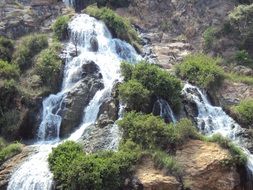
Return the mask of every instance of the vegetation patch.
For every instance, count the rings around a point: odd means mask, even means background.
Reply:
[[[216,134],[211,137],[204,137],[206,141],[210,142],[214,142],[219,144],[222,148],[228,149],[231,154],[232,158],[230,160],[226,160],[225,159],[224,164],[229,165],[245,165],[247,161],[247,157],[243,151],[230,140],[224,137],[219,134]]]
[[[19,66],[21,70],[24,70],[30,67],[32,64],[33,59],[35,55],[48,46],[47,36],[39,34],[33,34],[35,35],[30,35],[22,38],[14,53],[13,58],[13,62]]]
[[[22,151],[22,145],[19,143],[14,143],[12,144],[11,144],[1,149],[0,150],[0,164],[1,164],[8,159],[14,156]]]
[[[206,48],[208,49],[212,48],[215,42],[216,37],[217,29],[213,28],[214,27],[211,27],[207,28],[203,34],[204,42]]]
[[[104,22],[113,34],[115,37],[119,38],[128,42],[136,48],[138,49],[140,40],[137,33],[130,23],[127,19],[120,16],[112,10],[108,8],[104,7],[103,8],[99,8],[95,6],[90,6],[85,9],[85,11],[86,13],[100,20],[104,21]]]
[[[56,20],[52,27],[54,33],[54,37],[58,40],[63,40],[67,39],[68,35],[68,24],[70,20],[70,18],[71,17],[63,15],[65,16],[59,16]]]
[[[169,125],[164,122],[160,117],[153,116],[152,114],[146,115],[140,113],[132,112],[128,112],[122,120],[118,121],[118,125],[123,128],[123,138],[126,140],[130,140],[139,145],[144,149],[161,149],[165,150],[165,149],[169,148],[173,149],[178,146],[181,145],[190,138],[194,138],[198,139],[199,137],[197,132],[195,128],[192,123],[188,119],[184,119],[175,124],[171,124]]]
[[[174,157],[169,155],[166,153],[162,151],[155,151],[152,156],[156,167],[160,169],[165,169],[167,174],[171,174],[176,176],[180,176],[182,175],[182,171],[181,167],[177,162]]]
[[[253,122],[253,99],[246,99],[248,100],[244,100],[239,103],[240,104],[232,107],[232,111],[236,114],[240,122],[249,127],[250,126],[252,126]]]
[[[121,65],[122,76],[123,75],[126,82],[130,80],[130,79],[135,80],[142,84],[143,88],[144,87],[150,92],[151,96],[155,97],[159,97],[164,99],[168,101],[173,108],[177,111],[179,109],[181,100],[180,97],[182,87],[180,81],[175,77],[170,74],[164,70],[163,70],[156,65],[145,62],[141,61],[143,62],[141,62],[137,64],[131,64],[123,62]],[[119,93],[122,94],[122,92],[120,89]]]
[[[9,39],[2,36],[0,36],[0,61],[2,58],[2,60],[10,62],[12,58],[12,54],[14,50],[14,48],[13,41]]]
[[[36,73],[41,77],[43,83],[47,85],[53,84],[57,84],[61,69],[62,63],[62,61],[58,55],[57,51],[53,50],[52,48],[48,48],[48,49],[43,50],[38,56],[36,61],[35,68]]]
[[[0,79],[17,79],[19,76],[19,71],[20,73],[18,66],[14,64],[11,64],[6,61],[0,60]]]
[[[130,110],[141,111],[145,110],[148,105],[149,105],[150,101],[150,91],[146,89],[143,85],[136,80],[129,80],[129,81],[124,83],[119,86],[119,91],[120,99],[128,105],[128,107]]]
[[[221,67],[218,66],[219,60],[218,58],[213,58],[203,54],[193,54],[195,55],[190,55],[185,58],[181,64],[177,66],[176,71],[177,75],[183,79],[195,84],[204,88],[210,89],[215,87],[220,86],[224,78],[224,72]]]
[[[133,143],[129,143],[124,146],[117,152],[108,151],[100,152],[93,154],[85,154],[82,150],[81,146],[74,142],[68,141],[55,148],[49,157],[49,164],[51,171],[52,171],[57,182],[61,184],[61,189],[75,190],[76,189],[91,189],[98,190],[103,189],[107,190],[122,189],[124,184],[124,180],[132,173],[132,167],[137,161],[139,156],[138,149]]]

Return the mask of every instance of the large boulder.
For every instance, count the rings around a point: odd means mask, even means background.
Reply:
[[[184,145],[181,149],[176,152],[176,156],[175,158],[183,170],[183,181],[190,189],[199,190],[233,190],[240,186],[240,176],[235,167],[233,166],[229,167],[222,164],[225,160],[231,159],[230,151],[222,149],[218,144],[213,143],[209,143],[197,140],[191,140]]]
[[[83,116],[83,112],[84,108],[88,105],[90,101],[94,96],[98,90],[100,90],[104,87],[101,73],[99,73],[99,69],[97,65],[92,61],[88,61],[87,63],[82,66],[83,72],[82,79],[75,85],[71,91],[67,93],[63,103],[65,107],[62,111],[61,116],[62,114],[62,120],[60,134],[61,137],[68,135],[75,128],[79,125],[82,120]]]
[[[144,158],[139,166],[138,166],[136,171],[135,176],[138,180],[138,187],[134,189],[153,190],[181,190],[182,188],[181,184],[180,183],[176,178],[177,177],[165,175],[161,170],[155,168],[154,163],[150,158]]]

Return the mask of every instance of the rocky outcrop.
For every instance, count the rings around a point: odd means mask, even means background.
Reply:
[[[10,38],[16,39],[22,36],[32,32],[47,32],[50,30],[50,26],[56,17],[69,11],[62,2],[56,3],[56,0],[20,0],[21,4],[11,0],[0,0],[0,35],[8,36]],[[37,6],[31,6],[35,4]]]
[[[253,87],[252,85],[248,85],[244,83],[233,82],[225,80],[219,90],[214,92],[210,91],[209,93],[211,97],[216,105],[220,105],[223,107],[227,108],[230,106],[238,104],[240,101],[245,99],[253,97]]]
[[[70,134],[70,132],[74,130],[73,129],[79,125],[82,119],[83,113],[84,108],[88,105],[91,99],[93,98],[97,91],[103,88],[102,76],[97,65],[92,61],[89,61],[82,66],[83,72],[82,77],[83,77],[72,89],[69,93],[67,93],[66,97],[63,104],[64,108],[61,114],[63,119],[62,120],[60,134],[61,137]]]
[[[240,177],[235,167],[232,166],[228,167],[221,163],[231,158],[230,153],[226,150],[222,149],[218,144],[213,143],[209,143],[196,140],[191,140],[184,145],[181,149],[176,152],[176,156],[175,158],[181,166],[183,170],[183,184],[191,189],[198,190],[233,190],[237,188],[240,184]]]
[[[153,162],[150,158],[144,158],[141,163],[138,167],[135,174],[135,177],[138,178],[139,185],[139,189],[148,190],[181,190],[182,188],[180,183],[174,176],[170,176],[166,175],[160,170],[156,169]]]
[[[24,147],[21,153],[15,156],[8,160],[3,164],[0,167],[0,190],[6,190],[8,183],[10,179],[11,175],[15,168],[19,165],[31,154],[33,150],[32,149],[28,147]]]
[[[116,150],[118,147],[121,137],[121,133],[122,133],[118,126],[113,124],[110,124],[106,126],[102,128],[101,128],[96,125],[91,125],[87,127],[84,131],[82,136],[80,142],[83,146],[85,152],[93,153],[98,151],[105,150]]]

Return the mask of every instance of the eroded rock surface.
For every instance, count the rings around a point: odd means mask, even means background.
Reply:
[[[240,185],[240,177],[238,172],[237,174],[236,168],[232,166],[231,167],[225,166],[222,162],[231,158],[230,153],[226,150],[222,149],[218,144],[205,142],[196,140],[191,140],[183,146],[182,149],[176,152],[176,159],[181,166],[183,170],[183,181],[194,190],[233,190]]]

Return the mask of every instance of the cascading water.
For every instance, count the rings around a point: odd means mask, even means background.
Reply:
[[[176,123],[176,121],[177,121],[175,116],[170,106],[166,100],[159,98],[154,104],[152,112],[154,115],[158,115],[163,118],[166,122],[171,122]],[[158,113],[155,112],[160,112]]]
[[[83,131],[93,123],[96,121],[100,106],[107,97],[110,96],[114,81],[121,79],[120,74],[120,61],[125,60],[131,62],[140,59],[133,47],[127,43],[118,39],[113,39],[109,31],[103,23],[85,14],[77,15],[69,25],[71,39],[66,48],[67,56],[65,66],[63,83],[61,91],[55,95],[51,95],[43,101],[43,108],[42,121],[39,127],[38,135],[39,141],[30,147],[35,149],[35,153],[28,158],[13,174],[8,185],[8,190],[48,190],[52,188],[53,182],[52,175],[48,167],[47,158],[53,147],[57,146],[61,142],[59,137],[60,131],[60,127],[62,119],[61,115],[61,111],[64,107],[63,101],[67,93],[72,91],[81,78],[82,73],[80,71],[82,66],[88,60],[94,61],[98,66],[103,78],[104,88],[98,91],[88,105],[84,110],[84,117],[79,129],[69,136],[68,140],[77,140],[83,135]],[[119,134],[116,124],[111,130],[112,142],[108,145],[108,149],[114,149],[117,145]],[[97,40],[97,51],[94,51],[90,42],[92,38]],[[74,58],[70,56],[73,49],[75,49],[77,48],[80,54]]]
[[[225,137],[229,138],[230,139],[239,146],[240,146],[245,153],[248,157],[247,167],[251,173],[252,176],[253,172],[253,156],[246,148],[244,144],[244,138],[240,136],[240,133],[244,130],[236,122],[223,111],[221,107],[216,107],[211,105],[207,98],[207,96],[202,93],[200,89],[195,86],[189,84],[185,84],[185,85],[182,92],[186,99],[192,102],[196,103],[198,109],[197,124],[197,125],[199,129],[203,134],[210,135],[218,133]]]

